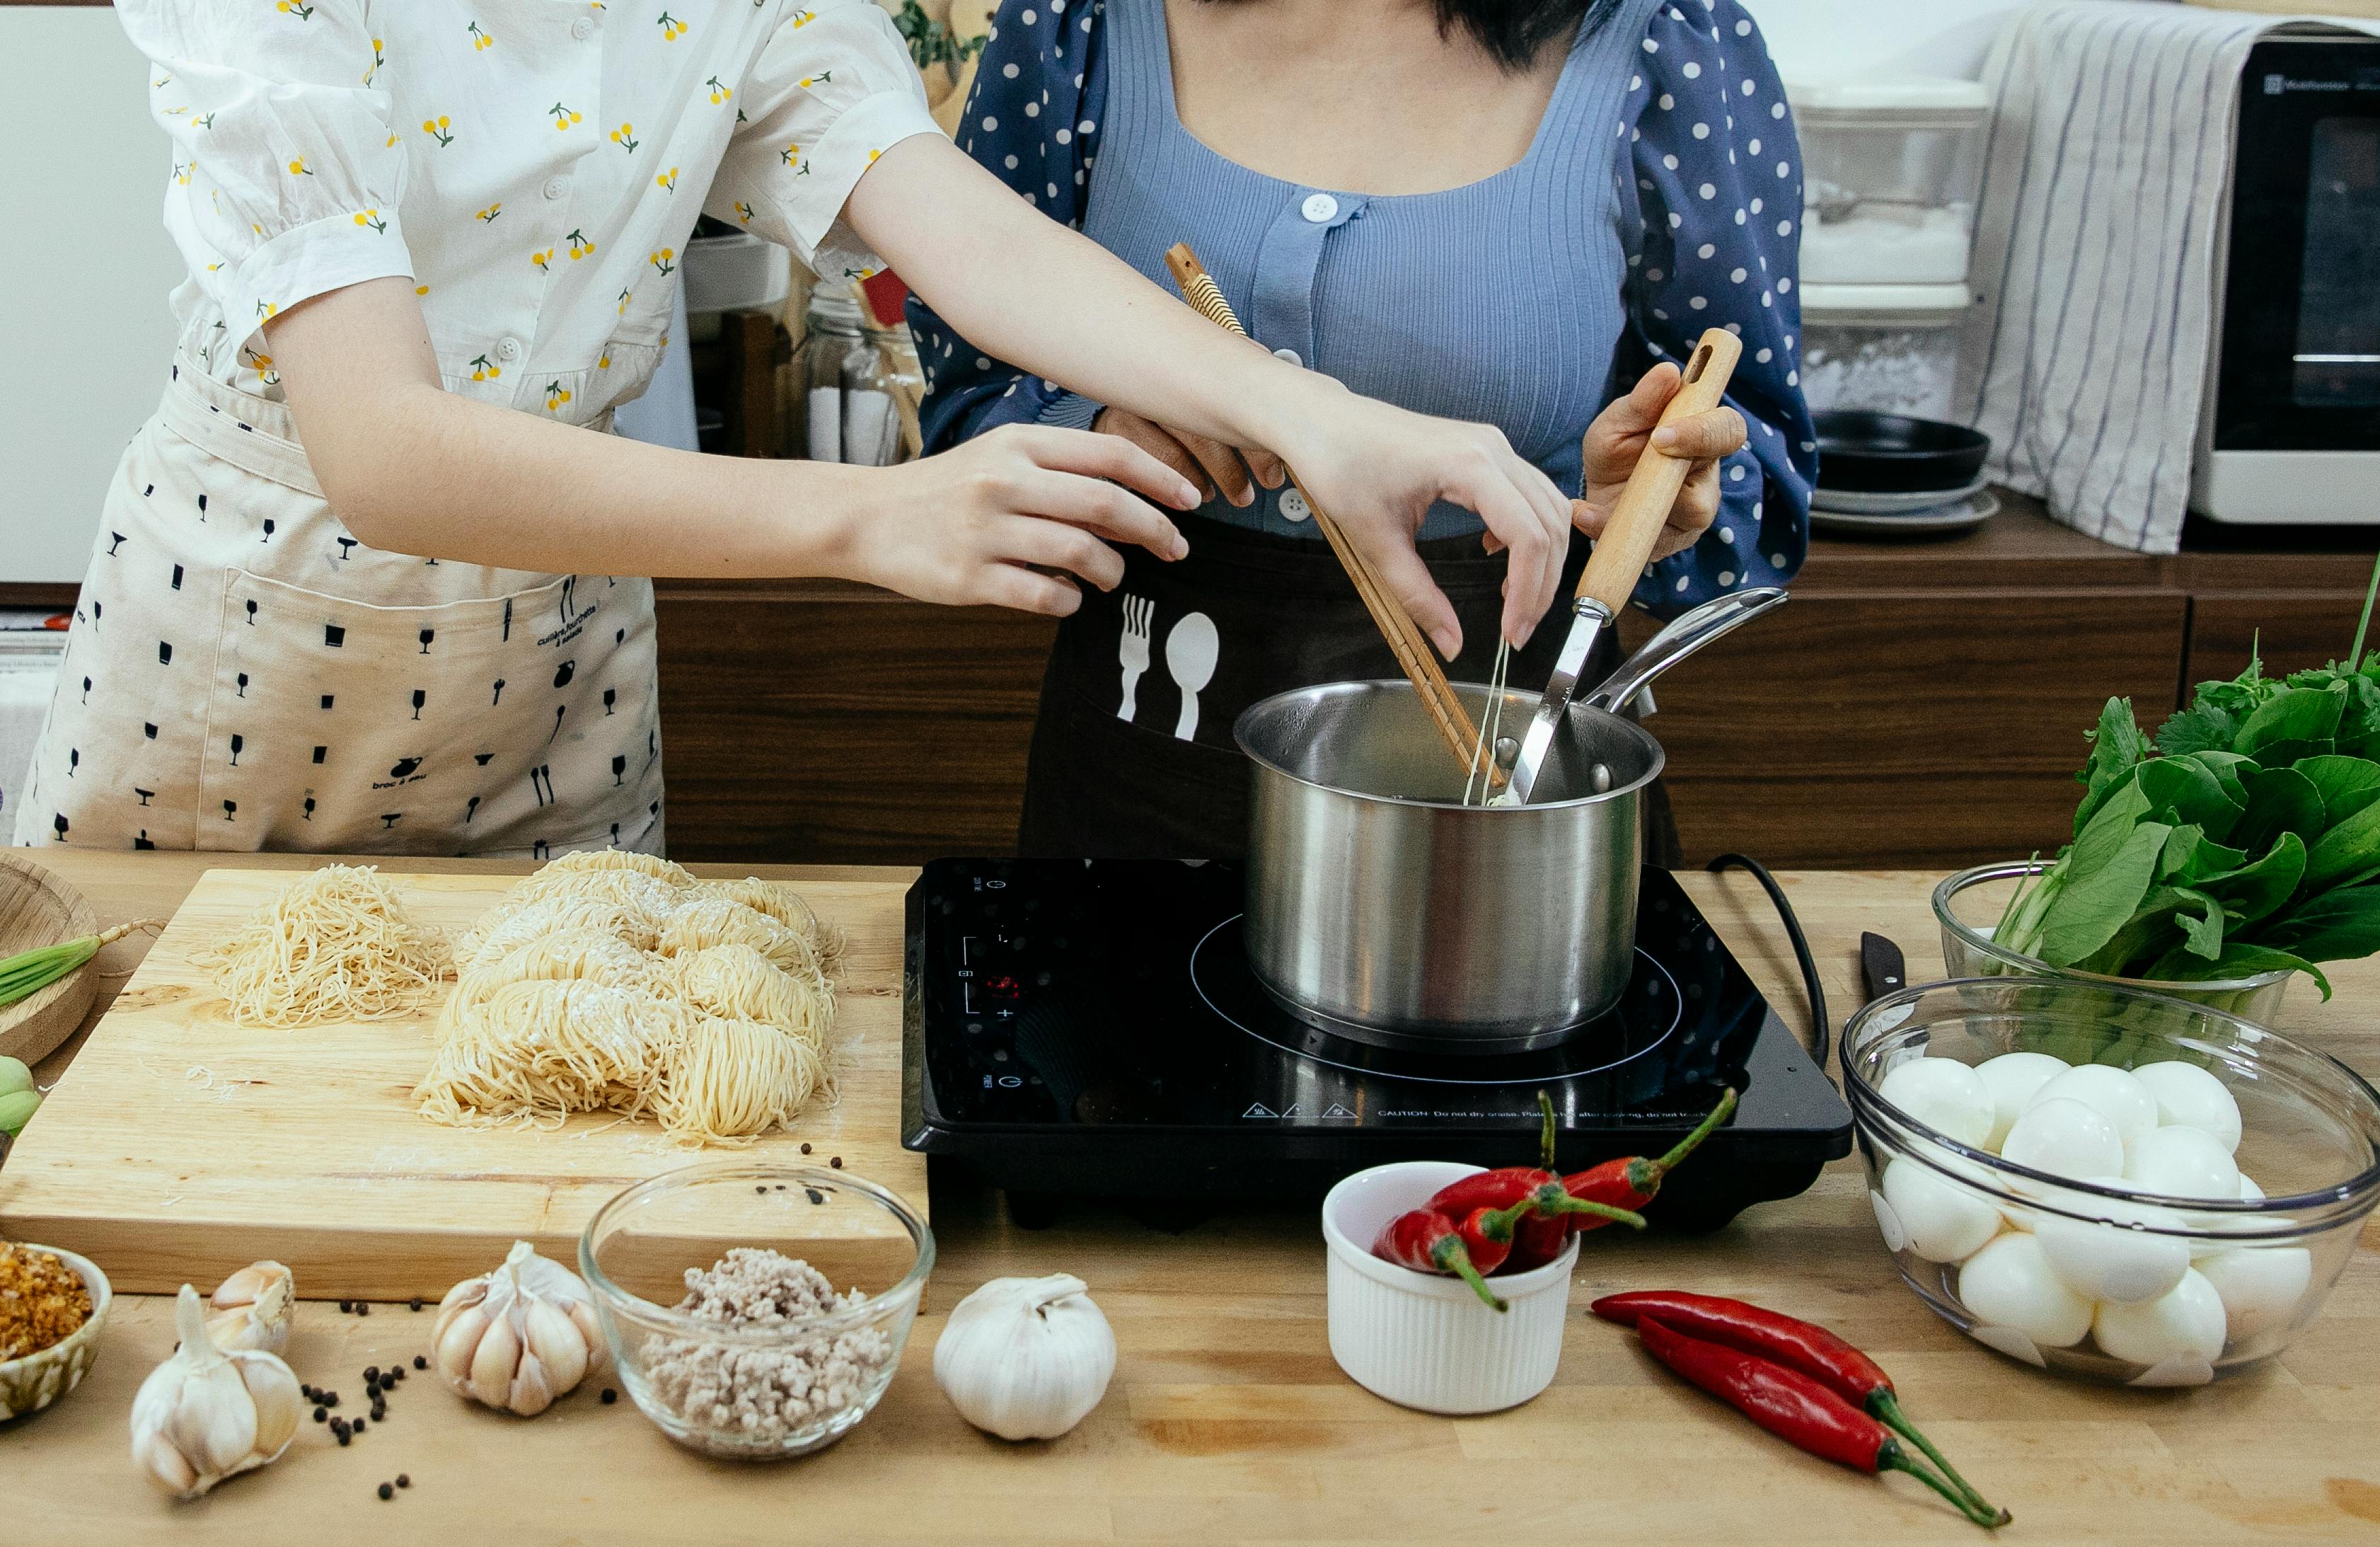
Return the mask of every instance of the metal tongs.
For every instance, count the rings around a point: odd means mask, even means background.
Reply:
[[[1644,574],[1656,542],[1691,468],[1691,461],[1656,450],[1648,441],[1581,574],[1569,630],[1511,771],[1509,801],[1527,804],[1602,632],[1612,624]],[[1681,384],[1660,417],[1661,426],[1718,405],[1742,349],[1739,338],[1721,328],[1706,331],[1685,365]]]

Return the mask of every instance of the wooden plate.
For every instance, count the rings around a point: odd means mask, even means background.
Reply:
[[[0,957],[98,932],[96,914],[79,892],[19,853],[0,851]],[[0,1007],[0,1053],[31,1065],[46,1055],[79,1028],[92,1001],[98,981],[89,963],[83,968],[13,1005]]]

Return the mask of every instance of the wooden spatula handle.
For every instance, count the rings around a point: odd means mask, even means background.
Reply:
[[[1637,461],[1581,575],[1577,595],[1595,599],[1616,615],[1624,607],[1641,578],[1692,465],[1690,459],[1670,457],[1648,444]],[[1721,328],[1706,330],[1685,362],[1682,382],[1660,416],[1661,426],[1718,406],[1742,349],[1738,336]]]

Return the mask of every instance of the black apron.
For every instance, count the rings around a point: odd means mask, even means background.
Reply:
[[[1125,547],[1125,579],[1112,591],[1086,591],[1083,607],[1062,624],[1048,664],[1030,751],[1019,852],[1031,857],[1240,859],[1245,853],[1250,768],[1231,730],[1246,706],[1295,688],[1333,681],[1402,677],[1402,669],[1326,542],[1273,535],[1193,516],[1174,518],[1191,544],[1189,556],[1172,564]],[[1458,614],[1465,646],[1447,672],[1456,682],[1488,682],[1499,640],[1506,556],[1484,554],[1476,535],[1420,542],[1419,552]],[[1555,607],[1507,668],[1513,688],[1541,689],[1569,623],[1571,599],[1588,550],[1572,542]],[[1678,863],[1678,845],[1665,793],[1657,782],[1643,793],[1646,859],[1661,865]],[[1581,682],[1592,686],[1619,663],[1618,640],[1608,630]],[[1122,714],[1130,678],[1131,716]]]

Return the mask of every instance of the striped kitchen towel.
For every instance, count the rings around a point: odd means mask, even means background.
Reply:
[[[2058,0],[2025,10],[1998,39],[1984,77],[1995,101],[1970,279],[1979,298],[1966,319],[1954,405],[1995,443],[1988,470],[1997,481],[2043,498],[2056,519],[2114,544],[2151,553],[2176,552],[2188,504],[2193,450],[2219,298],[2216,292],[2239,88],[2246,54],[2262,35],[2313,24],[2380,31],[2374,21],[2253,15],[2139,0]]]

